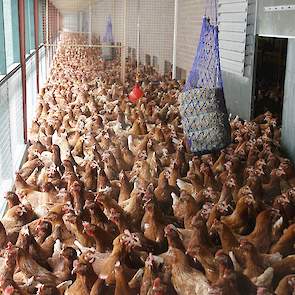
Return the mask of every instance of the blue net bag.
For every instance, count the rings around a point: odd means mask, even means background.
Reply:
[[[230,129],[227,111],[224,98],[223,85],[221,73],[219,52],[218,31],[217,25],[211,23],[209,17],[203,17],[202,28],[198,47],[191,71],[185,85],[183,93],[180,96],[180,110],[184,132],[188,141],[191,151],[197,154],[204,154],[217,151],[227,146],[230,142]]]
[[[107,20],[106,30],[104,35],[103,38],[103,42],[109,44],[113,43],[114,42],[112,28],[112,20],[110,16],[109,16]]]

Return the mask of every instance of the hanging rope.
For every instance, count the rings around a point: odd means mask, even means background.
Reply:
[[[217,0],[208,0],[205,7],[205,17],[207,17],[212,25],[216,25],[217,27],[217,16],[218,18],[217,11]]]
[[[137,20],[137,50],[136,48],[137,52],[137,75],[139,75],[139,71],[140,57],[140,0],[138,0],[137,7],[137,17],[138,15]]]
[[[144,94],[141,88],[139,83],[140,75],[140,31],[140,0],[138,0],[137,5],[137,17],[138,15],[137,22],[137,49],[136,74],[136,81],[135,85],[133,89],[129,95],[129,98],[131,102],[136,103],[143,95]]]

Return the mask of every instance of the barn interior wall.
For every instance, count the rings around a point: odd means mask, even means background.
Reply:
[[[166,65],[172,64],[173,46],[174,14],[174,1],[168,0],[151,0],[149,1],[140,1],[140,42],[141,46],[140,53],[140,59],[143,64],[146,63],[146,56],[148,55],[153,65],[153,59],[157,64],[158,70],[163,73]],[[190,71],[193,61],[198,43],[201,29],[202,18],[205,10],[205,4],[204,0],[179,0],[177,43],[177,54],[176,58],[177,70],[177,78],[186,78]],[[222,68],[223,72],[224,87],[226,102],[230,113],[237,115],[244,119],[250,119],[251,115],[252,87],[252,79],[254,59],[254,51],[255,41],[254,28],[255,16],[251,15],[248,19],[246,52],[245,57],[245,72],[243,76],[228,72],[226,68]],[[123,1],[115,0],[98,0],[92,6],[92,32],[98,37],[102,38],[104,34],[108,16],[112,18],[114,42],[123,42],[123,24],[124,14]],[[127,48],[136,49],[137,31],[137,0],[129,0],[127,3]],[[76,19],[71,15],[65,16],[64,23],[77,30],[73,24]],[[249,3],[255,6],[256,0],[249,0]],[[90,18],[87,12],[82,14],[84,18]],[[85,29],[87,20],[83,21]],[[76,21],[78,23],[78,15]]]

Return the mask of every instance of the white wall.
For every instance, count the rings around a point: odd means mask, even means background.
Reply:
[[[195,56],[196,50],[199,40],[202,22],[202,18],[204,14],[204,0],[179,0],[178,24],[177,43],[177,67],[184,69],[188,75],[192,65]]]
[[[255,40],[255,22],[256,0],[233,0],[234,5],[227,0],[219,0],[219,15],[221,48],[221,56],[225,95],[229,111],[245,119],[249,119],[251,115],[252,83]],[[165,61],[172,63],[174,20],[174,0],[140,0],[141,44],[141,62],[145,64],[145,54],[150,55],[152,61],[154,55],[158,60],[159,69],[163,74]],[[177,46],[176,64],[178,69],[176,78],[185,78],[189,75],[199,41],[202,21],[205,11],[205,5],[211,1],[199,0],[179,0]],[[92,9],[92,32],[98,36],[103,37],[105,30],[107,17],[112,16],[113,32],[115,42],[121,42],[123,37],[123,0],[97,0]],[[127,47],[136,48],[137,0],[127,0]],[[207,16],[213,16],[209,6]],[[241,52],[234,52],[237,46]],[[238,34],[236,28],[240,28]]]

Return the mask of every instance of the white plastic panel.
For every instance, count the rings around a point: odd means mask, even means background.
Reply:
[[[10,134],[11,133],[10,129],[9,108],[8,91],[7,82],[0,86],[0,122],[1,126],[0,131],[0,212],[2,213],[5,208],[5,204],[4,193],[8,189],[12,187],[12,181],[13,183],[12,174],[12,169],[11,165],[12,161],[11,147]]]
[[[37,90],[36,77],[36,62],[35,55],[28,60],[28,61],[26,65],[26,79],[27,85],[26,83],[27,89],[27,116],[28,128],[32,127],[31,126],[35,111],[36,105]]]
[[[227,5],[224,5],[226,4],[220,6],[219,13],[230,13],[234,12],[241,13],[239,12],[243,11],[247,12],[247,8],[248,4],[245,0],[245,2],[238,1],[240,2],[235,3],[231,3]]]
[[[11,144],[12,164],[11,162],[12,170],[14,171],[18,170],[22,159],[25,148],[24,140],[23,125],[23,116],[22,93],[22,89],[21,72],[20,68],[8,81],[9,112],[10,116],[10,136]]]
[[[246,36],[244,32],[233,32],[221,31],[219,35],[219,40],[231,41],[243,43],[246,41]]]
[[[244,63],[245,59],[245,53],[243,52],[233,52],[232,50],[228,49],[220,49],[220,55],[223,56],[224,59],[236,61],[243,63]]]
[[[219,45],[219,46],[221,49],[225,49],[230,50],[234,52],[245,52],[245,42],[241,42],[227,41],[220,40]]]
[[[228,60],[230,59],[225,59],[221,58],[221,66],[223,70],[235,73],[236,74],[243,75],[244,71],[244,63],[236,61]]]
[[[225,31],[228,32],[241,32],[245,33],[246,32],[246,28],[244,23],[235,23],[235,25],[229,22],[230,23],[223,22],[225,23],[220,22],[219,25],[220,34],[221,33]]]
[[[45,47],[42,47],[39,52],[39,82],[41,88],[45,83],[46,81],[46,62]]]
[[[249,2],[246,0],[219,0],[218,3],[221,4],[229,4],[238,3]]]
[[[245,58],[246,53],[247,31],[248,5],[248,0],[218,0],[218,21],[220,34],[219,35],[219,42],[221,61],[221,66],[223,71],[226,71],[240,76],[244,76]]]

